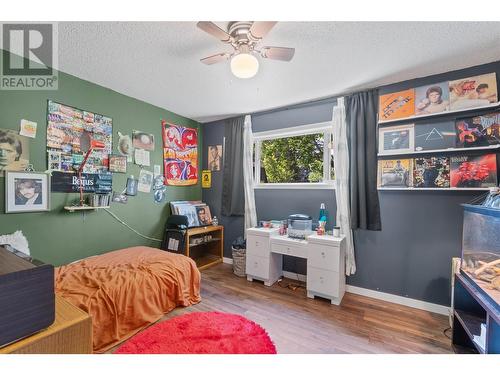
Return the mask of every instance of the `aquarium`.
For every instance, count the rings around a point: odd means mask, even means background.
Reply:
[[[476,205],[464,205],[464,212],[461,271],[479,286],[487,297],[498,305],[500,302],[500,209],[489,208]]]

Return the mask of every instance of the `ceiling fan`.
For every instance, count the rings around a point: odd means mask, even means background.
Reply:
[[[210,65],[231,59],[231,70],[236,77],[243,78],[252,78],[258,71],[259,63],[255,55],[259,55],[263,58],[285,61],[289,61],[294,57],[295,48],[258,46],[262,40],[274,26],[278,22],[270,21],[238,21],[229,23],[227,32],[222,29],[212,22],[206,21],[201,21],[197,23],[197,27],[220,40],[222,42],[231,45],[235,50],[231,53],[221,53],[204,58],[200,60],[203,64]]]

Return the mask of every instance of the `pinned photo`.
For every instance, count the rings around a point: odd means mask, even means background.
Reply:
[[[136,148],[142,149],[150,151],[154,151],[154,136],[153,134],[149,134],[145,132],[134,130],[133,133],[132,137],[133,141],[133,146]]]
[[[5,129],[0,129],[0,176],[3,176],[4,171],[23,171],[29,166],[29,147],[28,138],[21,136],[16,131]]]

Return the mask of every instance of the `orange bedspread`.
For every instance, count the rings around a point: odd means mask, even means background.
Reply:
[[[187,257],[152,248],[139,246],[115,251],[82,260],[78,262],[56,268],[55,273],[55,287],[57,293],[92,316],[93,326],[93,347],[95,352],[103,352],[130,337],[143,328],[158,320],[165,314],[178,306],[187,306],[200,302],[200,273],[194,261]]]

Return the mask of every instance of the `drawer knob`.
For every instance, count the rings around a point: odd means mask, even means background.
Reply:
[[[258,246],[259,246],[259,242],[255,242],[255,245]]]
[[[325,256],[325,252],[322,252],[321,254],[324,258]]]

